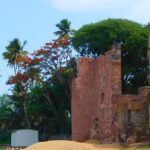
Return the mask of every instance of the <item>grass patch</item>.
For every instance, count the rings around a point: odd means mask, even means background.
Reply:
[[[0,150],[7,150],[4,148],[0,148]]]
[[[142,145],[137,145],[126,148],[121,149],[123,150],[150,150],[150,144],[144,145],[146,144]]]

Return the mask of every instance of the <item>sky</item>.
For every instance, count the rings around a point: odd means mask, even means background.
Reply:
[[[27,39],[27,44],[24,49],[31,53],[35,50],[39,49],[44,43],[49,41],[54,38],[53,32],[54,32],[58,29],[54,26],[64,18],[70,20],[72,29],[78,29],[86,24],[97,22],[105,19],[112,18],[123,18],[135,21],[143,24],[147,24],[150,20],[150,0],[0,0],[0,75],[1,73],[0,82],[0,96],[4,93],[9,93],[11,87],[6,84],[8,77],[13,74],[13,69],[8,67],[6,61],[2,58],[2,53],[6,51],[5,47],[9,44],[9,42],[15,38],[19,38],[22,42]]]

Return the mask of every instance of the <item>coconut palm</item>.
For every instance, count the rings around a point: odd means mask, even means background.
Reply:
[[[8,61],[8,65],[14,68],[14,71],[16,75],[19,65],[16,61],[16,59],[22,56],[24,56],[28,54],[28,52],[24,50],[23,49],[27,42],[28,41],[24,41],[22,45],[20,41],[18,38],[16,38],[11,41],[10,42],[8,46],[6,46],[6,49],[7,51],[3,53],[3,58],[7,60]]]
[[[69,36],[74,33],[74,32],[75,31],[70,28],[71,22],[70,22],[66,19],[61,20],[58,24],[56,24],[57,29],[58,27],[58,31],[54,32],[54,34],[59,36],[60,38],[67,35],[68,36]]]

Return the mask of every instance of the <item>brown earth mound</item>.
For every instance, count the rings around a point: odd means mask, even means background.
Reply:
[[[23,150],[119,150],[120,148],[120,146],[114,145],[108,144],[110,145],[105,145],[99,144],[96,142],[90,141],[85,143],[81,143],[72,141],[58,140],[56,141],[40,142],[30,146]]]

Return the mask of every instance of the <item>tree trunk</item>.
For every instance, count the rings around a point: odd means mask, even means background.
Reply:
[[[28,116],[26,106],[24,101],[23,103],[23,109],[26,123],[28,128],[31,128]]]

